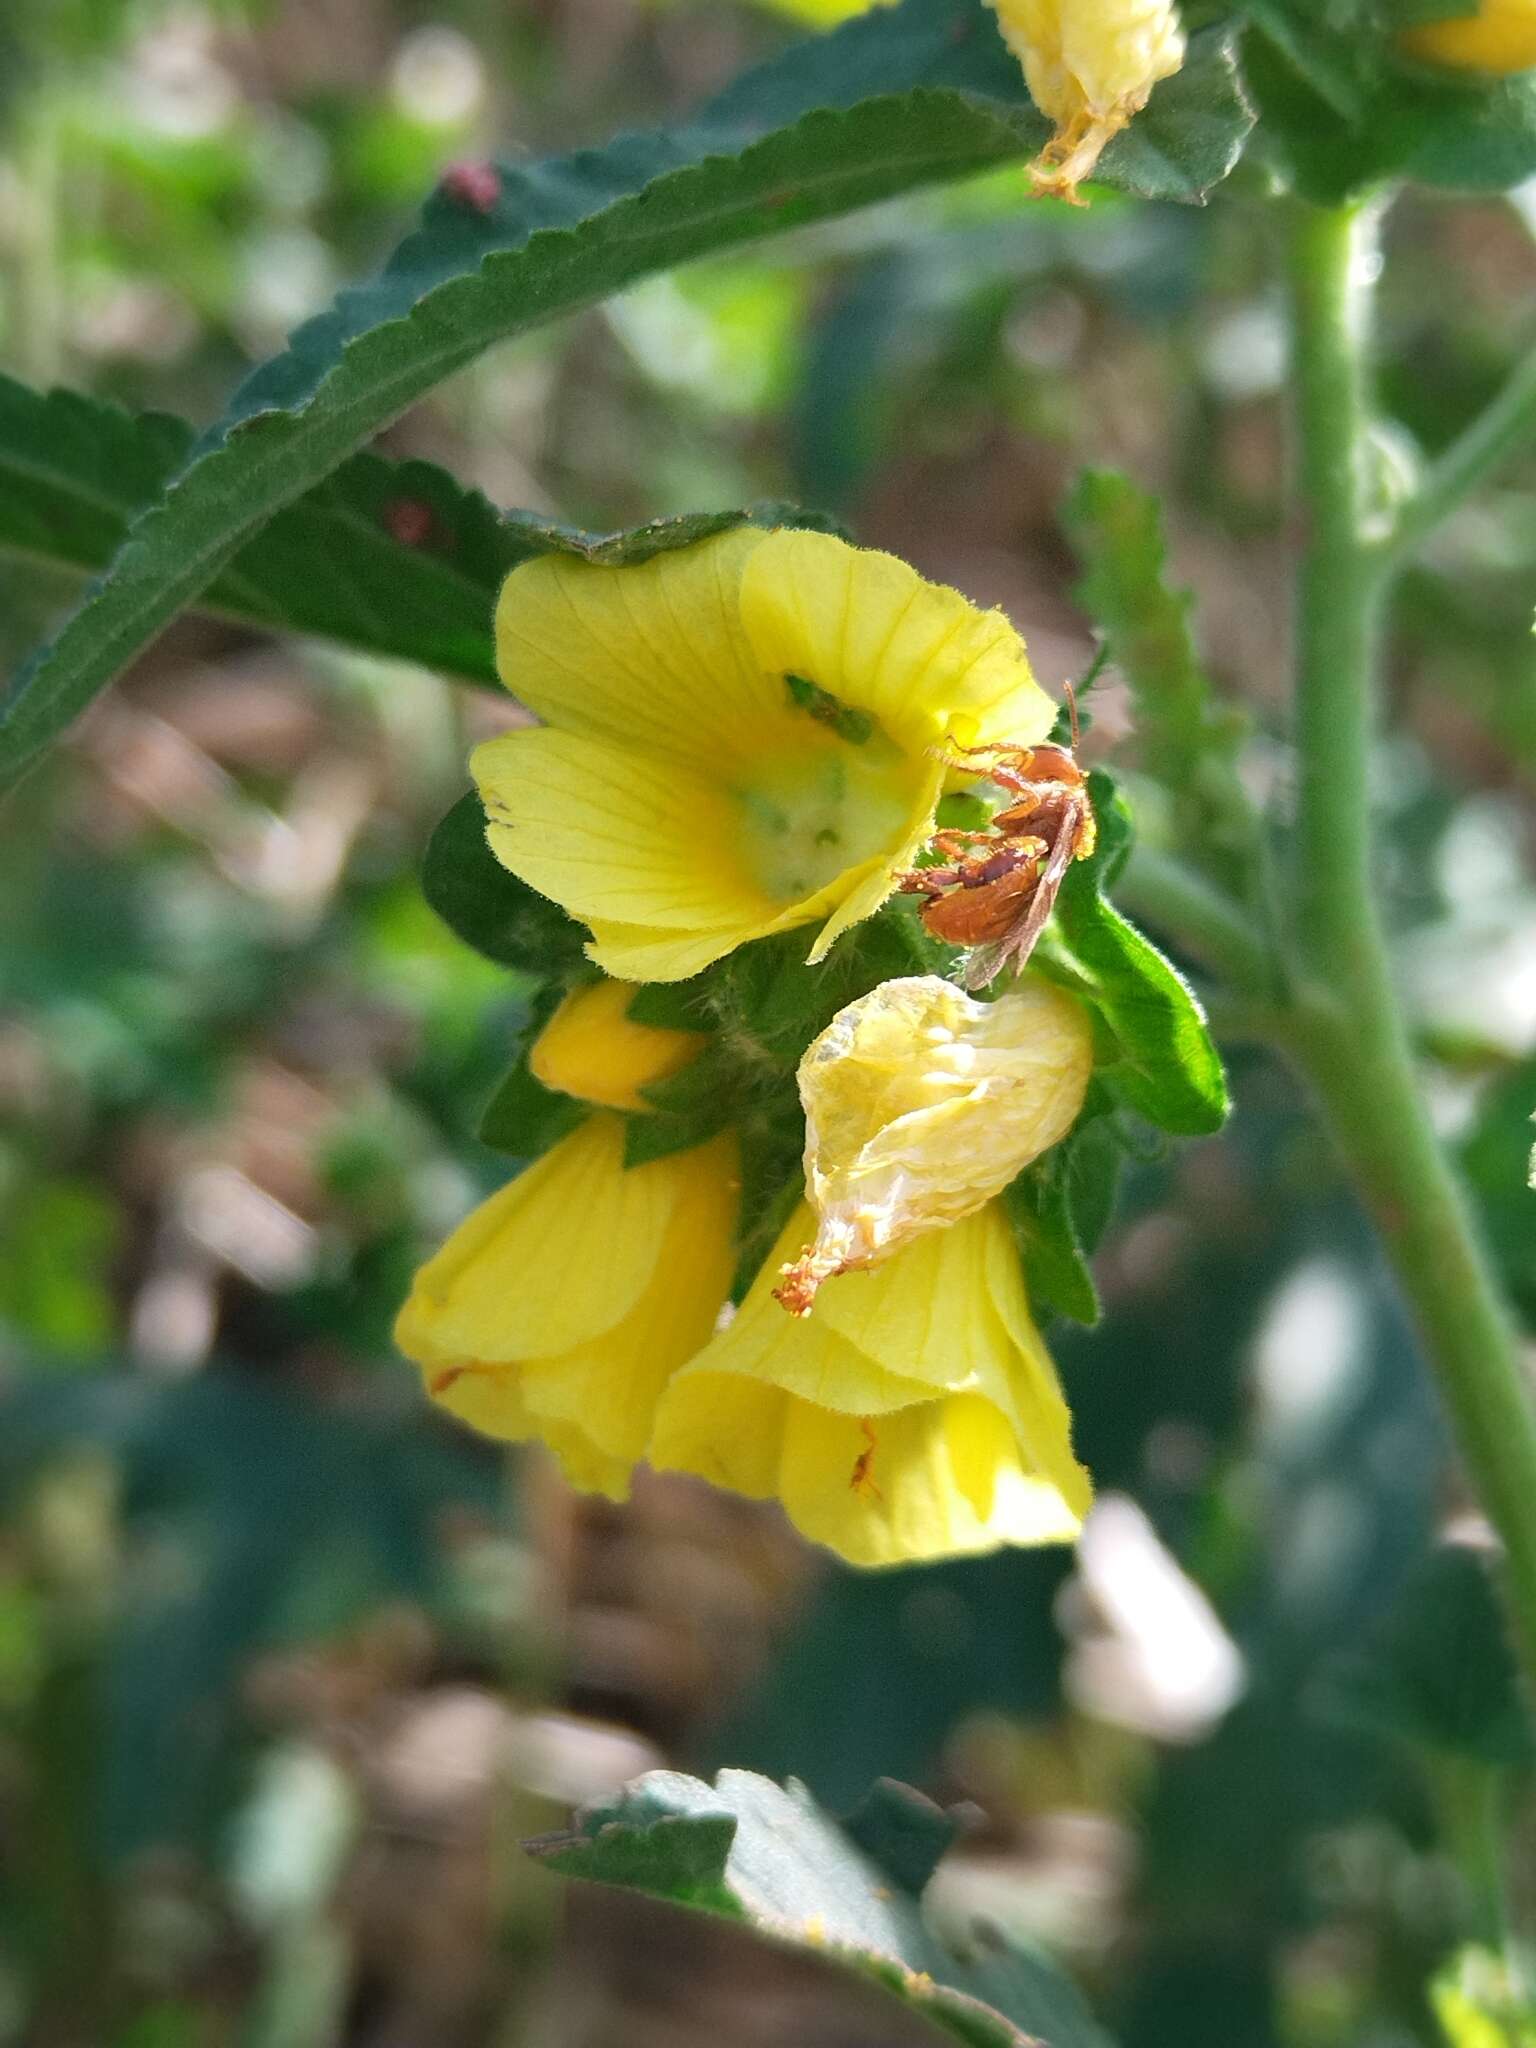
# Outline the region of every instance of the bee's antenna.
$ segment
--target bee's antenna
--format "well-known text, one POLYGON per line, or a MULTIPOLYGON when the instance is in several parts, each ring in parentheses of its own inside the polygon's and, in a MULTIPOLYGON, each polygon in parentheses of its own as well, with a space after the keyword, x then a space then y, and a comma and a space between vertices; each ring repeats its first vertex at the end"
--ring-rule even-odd
POLYGON ((1069 712, 1072 748, 1074 754, 1080 745, 1080 730, 1075 686, 1068 680, 1065 687, 1069 712))

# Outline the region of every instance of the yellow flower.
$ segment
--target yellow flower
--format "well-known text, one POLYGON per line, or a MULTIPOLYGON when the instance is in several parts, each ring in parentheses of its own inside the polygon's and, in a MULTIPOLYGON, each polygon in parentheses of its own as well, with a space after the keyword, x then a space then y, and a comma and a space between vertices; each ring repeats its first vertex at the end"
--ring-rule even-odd
POLYGON ((428 1392, 458 1417, 486 1434, 513 1441, 540 1438, 551 1447, 573 1486, 623 1499, 650 1432, 656 1402, 669 1376, 706 1342, 729 1290, 739 1170, 735 1136, 624 1170, 624 1118, 600 1110, 523 1173, 476 1209, 419 1272, 394 1330, 398 1348, 420 1365, 428 1392))
POLYGON ((1433 64, 1502 76, 1536 68, 1536 0, 1483 0, 1474 13, 1461 17, 1420 24, 1400 33, 1397 46, 1407 54, 1433 64))
POLYGON ((543 1086, 615 1109, 643 1111, 650 1107, 641 1091, 647 1086, 677 1073, 695 1057, 707 1040, 704 1034, 651 1026, 631 1020, 626 1013, 638 990, 631 983, 609 980, 576 989, 565 997, 531 1048, 528 1066, 543 1086))
POLYGON ((478 747, 470 763, 486 807, 491 850, 512 871, 592 927, 591 956, 610 973, 634 980, 681 980, 748 941, 804 924, 819 924, 809 958, 818 961, 844 929, 875 911, 932 830, 948 746, 1005 738, 1031 746, 1049 732, 1056 708, 1035 683, 1020 639, 1000 612, 984 612, 890 556, 805 531, 740 528, 642 563, 611 568, 548 554, 511 572, 497 609, 498 667, 505 683, 546 723, 502 735, 478 747))
POLYGON ((991 0, 1004 38, 1021 61, 1032 99, 1055 126, 1055 133, 1031 169, 1035 191, 1073 199, 1078 184, 1090 176, 1104 147, 1145 105, 1154 84, 1180 70, 1186 45, 1173 0, 991 0))
POLYGON ((649 1456, 656 1467, 683 1470, 754 1498, 779 1497, 797 1529, 856 1565, 877 1566, 1075 1538, 1091 1497, 1090 1479, 1072 1456, 1069 1415, 1049 1356, 1029 1314, 1016 1250, 1006 1219, 995 1205, 913 1242, 872 1273, 852 1273, 828 1285, 811 1319, 785 1317, 772 1295, 773 1267, 805 1239, 810 1211, 797 1212, 733 1322, 672 1379, 658 1407, 649 1456))
POLYGON ((794 1315, 809 1313, 818 1288, 835 1273, 876 1264, 913 1238, 981 1210, 1034 1158, 1064 1137, 1078 1116, 1093 1068, 1093 1034, 1088 1014, 1073 997, 1036 978, 988 1003, 977 1002, 937 976, 888 981, 845 1007, 808 1049, 799 1067, 799 1088, 806 1115, 805 1182, 818 1221, 814 1243, 787 1269, 777 1297, 794 1315))

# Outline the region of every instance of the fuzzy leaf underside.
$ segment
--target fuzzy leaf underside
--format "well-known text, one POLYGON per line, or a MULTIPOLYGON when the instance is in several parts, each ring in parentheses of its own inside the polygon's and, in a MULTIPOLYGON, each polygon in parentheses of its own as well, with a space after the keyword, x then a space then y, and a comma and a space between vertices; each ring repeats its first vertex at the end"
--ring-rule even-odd
MULTIPOLYGON (((611 1800, 579 1812, 570 1831, 526 1844, 535 1857, 567 1876, 634 1889, 680 1904, 742 1920, 775 1943, 811 1949, 876 1981, 934 2028, 938 2038, 984 2048, 1109 2048, 1072 1984, 1036 1951, 979 1928, 965 1953, 936 1936, 920 1912, 907 1880, 921 1882, 942 1844, 931 1829, 907 1833, 895 1874, 878 1848, 892 1846, 891 1801, 899 1788, 885 1787, 875 1828, 876 1859, 832 1821, 797 1782, 783 1787, 747 1771, 724 1770, 713 1787, 680 1773, 657 1770, 634 1781, 611 1800)), ((867 1805, 853 1825, 870 1833, 867 1805)))
MULTIPOLYGON (((0 712, 0 788, 13 782, 163 626, 198 598, 275 514, 322 482, 367 438, 494 343, 593 303, 661 269, 1028 154, 1046 131, 981 0, 904 0, 805 41, 740 81, 687 125, 532 164, 500 167, 501 195, 486 213, 443 190, 382 273, 297 332, 286 351, 254 372, 54 640, 17 677, 0 712)), ((1227 35, 1213 31, 1195 39, 1185 69, 1158 88, 1147 110, 1104 157, 1103 181, 1146 196, 1197 200, 1233 166, 1251 123, 1227 35)))

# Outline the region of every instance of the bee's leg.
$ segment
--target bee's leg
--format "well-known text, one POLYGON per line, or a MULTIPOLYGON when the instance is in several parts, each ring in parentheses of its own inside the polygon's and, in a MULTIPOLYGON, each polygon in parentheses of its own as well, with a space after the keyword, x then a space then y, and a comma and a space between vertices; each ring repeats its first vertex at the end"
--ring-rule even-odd
POLYGON ((964 870, 954 866, 942 867, 897 871, 892 877, 897 893, 918 893, 930 896, 939 896, 962 880, 964 870))
POLYGON ((932 849, 951 858, 963 857, 968 846, 992 841, 996 835, 989 829, 977 831, 951 828, 943 828, 932 835, 928 843, 932 849))

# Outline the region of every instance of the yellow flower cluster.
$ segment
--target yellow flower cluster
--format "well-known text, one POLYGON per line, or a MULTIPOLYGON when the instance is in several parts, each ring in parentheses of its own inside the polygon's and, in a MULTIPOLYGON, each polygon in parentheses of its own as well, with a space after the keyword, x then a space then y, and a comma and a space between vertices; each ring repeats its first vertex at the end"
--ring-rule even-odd
MULTIPOLYGON (((719 1328, 733 1264, 740 1159, 732 1136, 625 1169, 622 1114, 600 1106, 580 1127, 476 1210, 420 1272, 395 1329, 399 1347, 420 1365, 428 1392, 465 1422, 500 1439, 545 1441, 574 1487, 623 1499, 640 1458, 757 1497, 777 1496, 800 1531, 858 1565, 885 1564, 1073 1537, 1089 1500, 1089 1482, 1071 1453, 1069 1413, 1028 1307, 1008 1221, 984 1196, 955 1225, 952 1196, 940 1185, 926 1229, 909 1214, 901 1245, 878 1269, 825 1292, 813 1320, 788 1317, 773 1296, 777 1267, 815 1227, 809 1207, 796 1211, 738 1312, 719 1328)), ((679 1069, 690 1035, 633 1024, 623 1013, 634 990, 608 981, 570 997, 535 1046, 531 1062, 549 1085, 609 1088, 615 1070, 636 1090, 679 1069), (605 1034, 615 1050, 613 1069, 595 1057, 605 1034)), ((1087 1079, 1070 999, 1045 991, 1056 1018, 1058 1069, 1034 1088, 1053 1136, 1076 1114, 1087 1079)), ((1015 1113, 1016 1148, 1039 1149, 1015 1113)), ((914 1040, 912 1058, 927 1063, 932 1048, 914 1040)), ((909 1179, 906 1205, 920 1202, 921 1188, 909 1179)))
POLYGON ((546 722, 484 744, 472 760, 499 860, 592 927, 591 955, 614 976, 567 995, 529 1052, 535 1079, 590 1106, 579 1126, 471 1214, 419 1273, 396 1332, 433 1397, 473 1427, 504 1439, 544 1441, 574 1486, 622 1499, 640 1459, 782 1504, 799 1530, 858 1565, 881 1565, 1074 1537, 1090 1497, 1054 1368, 1031 1318, 1012 1230, 997 1197, 1023 1164, 1064 1135, 1079 1112, 1092 1066, 1091 1027, 1073 998, 1035 981, 983 1003, 930 976, 888 982, 844 1008, 801 1062, 808 1192, 737 1310, 728 1306, 740 1232, 741 1149, 733 1132, 626 1167, 627 1123, 712 1040, 632 1018, 633 982, 687 977, 749 940, 811 924, 814 962, 843 930, 878 908, 931 833, 951 750, 985 741, 1037 744, 1055 718, 1011 626, 893 560, 811 532, 738 530, 635 566, 608 569, 547 556, 512 572, 497 614, 503 678, 546 722))

